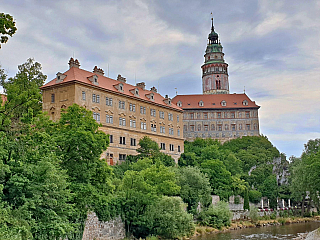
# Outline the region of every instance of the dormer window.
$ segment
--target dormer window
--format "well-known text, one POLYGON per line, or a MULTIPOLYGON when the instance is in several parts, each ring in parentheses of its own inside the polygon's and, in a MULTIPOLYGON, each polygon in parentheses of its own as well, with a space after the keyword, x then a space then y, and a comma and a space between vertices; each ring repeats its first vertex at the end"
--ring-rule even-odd
POLYGON ((113 85, 119 92, 123 92, 124 90, 123 91, 124 87, 123 89, 123 83, 119 83, 115 85, 113 85))
POLYGON ((221 106, 226 106, 227 104, 225 100, 224 99, 221 103, 221 106))
POLYGON ((68 76, 63 74, 59 72, 56 74, 57 78, 56 82, 59 83, 63 81, 63 80, 68 76))
POLYGON ((182 102, 180 101, 178 101, 177 105, 178 107, 182 107, 182 102))
POLYGON ((150 93, 145 95, 149 100, 154 101, 154 93, 150 93))
POLYGON ((135 95, 139 95, 139 90, 137 89, 135 89, 135 95))
POLYGON ((97 75, 93 75, 93 76, 87 78, 91 81, 89 82, 91 82, 95 85, 99 85, 98 82, 98 76, 97 75))
POLYGON ((245 100, 242 102, 244 106, 247 106, 248 105, 248 101, 246 100, 245 100))
POLYGON ((204 102, 202 100, 199 102, 199 106, 202 107, 204 106, 204 102))

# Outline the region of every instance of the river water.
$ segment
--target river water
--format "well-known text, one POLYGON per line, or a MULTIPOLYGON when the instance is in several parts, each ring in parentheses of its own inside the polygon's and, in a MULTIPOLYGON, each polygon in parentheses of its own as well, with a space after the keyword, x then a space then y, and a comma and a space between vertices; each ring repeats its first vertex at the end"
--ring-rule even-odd
POLYGON ((237 230, 228 231, 228 232, 208 234, 203 236, 196 237, 194 240, 240 240, 247 239, 254 240, 267 239, 265 240, 281 239, 283 240, 292 239, 296 237, 301 233, 309 232, 314 230, 320 227, 320 222, 308 222, 306 223, 298 223, 281 226, 273 226, 254 228, 249 228, 237 230))

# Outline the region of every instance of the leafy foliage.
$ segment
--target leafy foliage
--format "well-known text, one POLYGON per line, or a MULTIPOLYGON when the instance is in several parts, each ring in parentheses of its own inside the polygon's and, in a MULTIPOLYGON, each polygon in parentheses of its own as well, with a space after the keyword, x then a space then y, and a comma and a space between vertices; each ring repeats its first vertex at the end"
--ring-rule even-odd
MULTIPOLYGON (((2 43, 6 43, 8 40, 8 36, 12 37, 13 33, 14 35, 17 29, 15 25, 15 22, 12 16, 8 14, 2 13, 0 13, 0 35, 1 33, 0 42, 2 43)), ((1 45, 0 43, 0 47, 1 49, 1 45)))
POLYGON ((209 226, 220 229, 224 226, 230 226, 231 222, 231 212, 230 214, 228 203, 220 201, 215 205, 210 207, 199 214, 199 220, 201 225, 209 226))

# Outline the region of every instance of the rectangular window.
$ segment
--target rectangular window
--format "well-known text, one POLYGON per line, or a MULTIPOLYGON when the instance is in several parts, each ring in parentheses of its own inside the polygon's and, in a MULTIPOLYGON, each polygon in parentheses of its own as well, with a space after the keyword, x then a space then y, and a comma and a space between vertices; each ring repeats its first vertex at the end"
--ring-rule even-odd
POLYGON ((201 113, 197 113, 197 119, 200 119, 201 117, 201 113))
POLYGON ((126 126, 126 119, 125 118, 121 118, 120 116, 119 121, 119 125, 122 126, 126 126))
POLYGON ((222 125, 220 123, 218 126, 218 131, 222 131, 222 125))
POLYGON ((141 105, 140 110, 141 115, 142 114, 146 114, 146 107, 142 107, 141 105))
POLYGON ((180 146, 178 146, 178 152, 181 152, 180 146))
POLYGON ((111 98, 109 98, 109 106, 112 106, 113 104, 113 99, 111 98))
POLYGON ((82 91, 82 100, 86 100, 86 95, 85 91, 82 91))
POLYGON ((151 124, 151 131, 156 132, 156 124, 151 124))
POLYGON ((208 131, 208 125, 204 125, 204 131, 208 131))
POLYGON ((96 94, 92 94, 92 102, 96 102, 96 94))
POLYGON ((159 111, 159 117, 162 119, 164 119, 164 112, 163 111, 159 111))
POLYGON ((132 138, 131 137, 130 145, 132 146, 136 146, 136 139, 132 138))
POLYGON ((217 112, 217 118, 221 118, 221 112, 217 112))
POLYGON ((184 126, 183 130, 186 131, 187 131, 187 125, 184 125, 184 126))
POLYGON ((177 135, 180 136, 180 129, 177 130, 177 135))
POLYGON ((173 128, 169 128, 169 135, 174 135, 174 131, 173 128))
POLYGON ((119 109, 125 109, 125 102, 124 101, 120 101, 119 99, 119 109))
POLYGON ((112 115, 108 115, 107 113, 106 118, 106 123, 114 124, 113 123, 113 116, 112 115))
POLYGON ((126 154, 119 154, 119 160, 122 161, 126 160, 126 154))
POLYGON ((119 144, 125 145, 125 137, 120 137, 120 141, 119 144))
POLYGON ((208 113, 204 113, 204 119, 208 119, 208 113))
POLYGON ((169 121, 173 121, 173 114, 169 113, 168 114, 168 119, 169 121))
POLYGON ((160 126, 160 133, 165 133, 165 126, 160 126))
POLYGON ((131 119, 130 120, 130 127, 135 128, 136 128, 136 121, 131 119))
POLYGON ((174 151, 174 146, 175 145, 171 144, 169 145, 170 151, 174 151))
POLYGON ((150 109, 150 115, 156 117, 156 110, 154 109, 150 109))
POLYGON ((190 131, 193 132, 194 132, 194 125, 191 125, 190 127, 190 131))
POLYGON ((129 111, 135 112, 135 104, 130 103, 129 107, 129 111))
POLYGON ((231 126, 232 131, 235 131, 236 130, 236 126, 237 125, 233 124, 231 126))
POLYGON ((245 113, 246 118, 250 118, 250 113, 251 112, 247 111, 245 113))
POLYGON ((100 103, 100 95, 96 95, 96 103, 100 103))
POLYGON ((51 94, 51 103, 54 103, 55 101, 55 94, 51 94))
POLYGON ((160 143, 160 148, 161 150, 165 150, 166 148, 165 147, 165 143, 160 143))
POLYGON ((227 112, 224 113, 224 118, 229 118, 227 116, 227 112))
POLYGON ((194 113, 190 113, 190 119, 194 119, 194 113))
POLYGON ((97 121, 99 122, 100 120, 100 113, 93 112, 93 118, 97 121))
POLYGON ((177 115, 177 122, 179 122, 179 115, 177 115))
POLYGON ((231 112, 230 114, 230 118, 235 118, 235 112, 231 112))
POLYGON ((250 124, 246 124, 246 130, 250 130, 250 124))
POLYGON ((239 115, 239 118, 242 118, 242 113, 240 111, 238 115, 239 115))
POLYGON ((113 135, 109 135, 109 142, 112 143, 113 143, 113 135))
POLYGON ((141 128, 142 130, 146 130, 146 122, 141 122, 141 128))

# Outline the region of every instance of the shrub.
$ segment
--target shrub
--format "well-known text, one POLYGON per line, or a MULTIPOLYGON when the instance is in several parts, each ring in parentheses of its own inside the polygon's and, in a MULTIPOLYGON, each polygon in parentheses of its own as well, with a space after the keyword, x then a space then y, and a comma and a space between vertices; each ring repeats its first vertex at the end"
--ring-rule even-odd
POLYGON ((204 210, 199 214, 199 218, 198 219, 201 225, 208 226, 219 229, 224 226, 230 226, 231 222, 231 212, 230 214, 228 203, 221 201, 217 203, 217 205, 212 206, 204 210))
POLYGON ((249 216, 250 218, 252 223, 257 223, 258 219, 259 219, 258 212, 257 208, 253 207, 250 209, 249 216))
POLYGON ((274 220, 276 219, 277 215, 276 211, 275 213, 274 211, 270 216, 271 219, 274 220))
POLYGON ((249 193, 249 198, 250 202, 255 203, 259 203, 261 199, 262 195, 261 192, 260 192, 256 190, 250 190, 249 193))
POLYGON ((234 204, 240 204, 240 197, 239 196, 235 196, 234 199, 234 204))
POLYGON ((192 214, 188 214, 184 209, 184 204, 180 197, 171 197, 163 196, 158 202, 149 207, 149 211, 147 211, 146 218, 149 222, 151 229, 151 233, 159 236, 166 239, 175 239, 180 237, 189 236, 193 234, 194 230, 193 218, 192 214))

